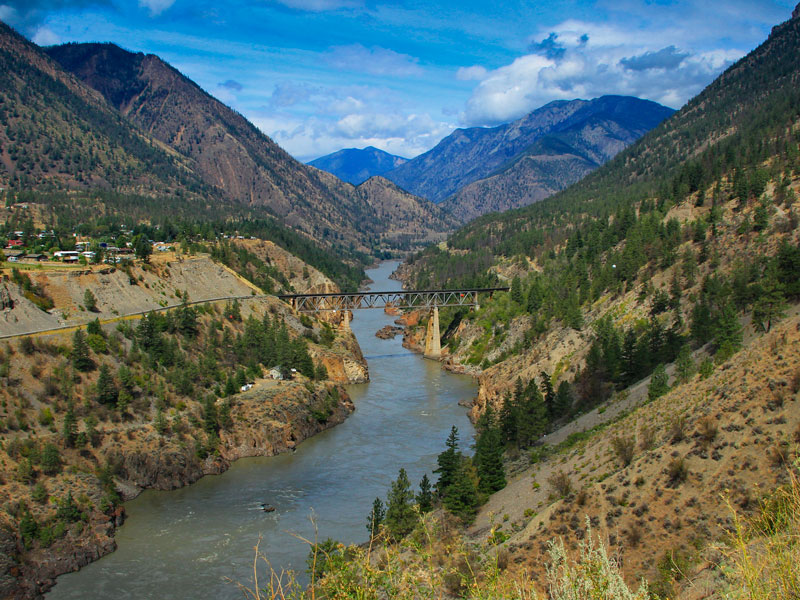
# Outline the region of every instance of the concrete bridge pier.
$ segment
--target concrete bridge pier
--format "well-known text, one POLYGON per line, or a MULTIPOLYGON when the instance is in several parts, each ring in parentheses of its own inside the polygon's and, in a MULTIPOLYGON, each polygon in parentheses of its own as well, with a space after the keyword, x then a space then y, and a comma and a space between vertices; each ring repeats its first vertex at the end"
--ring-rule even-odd
POLYGON ((438 307, 434 307, 428 321, 426 333, 425 344, 424 357, 438 361, 441 357, 441 343, 439 321, 439 314, 438 307))
POLYGON ((343 317, 341 322, 340 327, 346 331, 350 331, 350 311, 346 309, 343 312, 343 317))

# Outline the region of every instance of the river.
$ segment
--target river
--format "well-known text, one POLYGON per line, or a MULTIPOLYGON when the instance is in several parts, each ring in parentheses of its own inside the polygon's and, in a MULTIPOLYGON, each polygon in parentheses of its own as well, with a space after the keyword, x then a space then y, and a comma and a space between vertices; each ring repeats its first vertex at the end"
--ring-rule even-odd
MULTIPOLYGON (((116 533, 117 550, 77 572, 61 576, 47 598, 53 600, 152 598, 196 599, 201 598, 241 598, 241 592, 224 578, 250 585, 255 544, 262 538, 261 549, 276 570, 304 571, 308 547, 293 535, 314 538, 313 515, 320 540, 330 537, 348 544, 367 540, 366 519, 375 497, 384 498, 400 467, 405 467, 415 488, 425 472, 435 481, 432 471, 452 425, 459 427, 462 449, 472 444, 473 429, 459 400, 472 398, 477 390, 471 378, 444 372, 436 361, 429 361, 402 348, 400 335, 393 340, 378 340, 374 332, 393 321, 380 309, 356 311, 351 326, 368 361, 371 382, 347 387, 357 409, 345 422, 300 444, 295 452, 274 457, 241 459, 222 475, 205 477, 191 486, 170 492, 146 491, 125 505, 128 520, 116 533), (265 502, 277 508, 273 513, 264 513, 259 506, 265 502)), ((367 272, 374 282, 369 288, 379 292, 399 289, 399 284, 388 278, 398 263, 388 261, 367 272)))

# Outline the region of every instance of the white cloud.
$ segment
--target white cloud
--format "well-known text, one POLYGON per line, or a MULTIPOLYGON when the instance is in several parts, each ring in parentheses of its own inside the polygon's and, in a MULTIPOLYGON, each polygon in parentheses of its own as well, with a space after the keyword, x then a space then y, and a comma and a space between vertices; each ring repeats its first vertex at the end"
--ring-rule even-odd
POLYGON ((301 160, 306 161, 348 147, 365 147, 371 145, 397 155, 412 157, 428 150, 455 128, 451 124, 434 120, 429 114, 408 114, 401 111, 392 112, 362 111, 343 115, 334 121, 314 116, 306 118, 283 114, 275 114, 251 119, 257 126, 291 154, 301 160))
POLYGON ((46 26, 39 26, 31 38, 31 41, 40 46, 48 46, 62 43, 62 39, 54 32, 46 26))
POLYGON ((461 67, 456 71, 456 79, 463 81, 469 81, 474 80, 479 81, 485 78, 488 72, 486 68, 476 65, 477 66, 461 67))
POLYGON ((331 66, 340 70, 353 71, 371 74, 370 75, 408 77, 417 76, 422 73, 422 68, 418 65, 415 57, 399 53, 392 50, 376 46, 369 48, 357 43, 349 45, 332 47, 325 55, 325 61, 331 66))
POLYGON ((151 16, 156 16, 162 13, 168 9, 174 4, 175 0, 139 0, 139 6, 148 9, 151 16))
POLYGON ((630 95, 648 99, 677 108, 698 93, 724 69, 745 52, 734 49, 711 49, 698 53, 665 41, 672 37, 672 31, 650 31, 619 26, 569 20, 529 38, 530 53, 520 57, 509 64, 487 72, 473 91, 459 120, 468 125, 494 124, 516 119, 553 100, 582 98, 588 99, 608 94, 630 95))

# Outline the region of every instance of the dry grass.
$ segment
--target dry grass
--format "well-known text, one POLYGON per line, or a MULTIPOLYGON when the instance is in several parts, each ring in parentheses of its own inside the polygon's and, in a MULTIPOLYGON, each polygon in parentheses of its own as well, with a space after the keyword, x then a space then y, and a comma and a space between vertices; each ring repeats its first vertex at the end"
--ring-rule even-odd
POLYGON ((729 503, 735 526, 727 545, 721 549, 726 559, 723 569, 732 583, 730 593, 725 597, 747 600, 770 600, 780 598, 800 598, 800 482, 798 478, 799 461, 789 471, 790 483, 771 494, 761 505, 761 509, 755 517, 744 517, 729 503))

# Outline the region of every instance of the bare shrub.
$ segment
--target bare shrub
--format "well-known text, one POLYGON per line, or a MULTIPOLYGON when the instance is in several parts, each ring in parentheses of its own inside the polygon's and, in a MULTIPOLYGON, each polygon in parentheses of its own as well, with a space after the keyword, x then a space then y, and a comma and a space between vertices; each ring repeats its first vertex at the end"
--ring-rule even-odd
POLYGON ((672 442, 675 443, 679 442, 685 439, 686 435, 686 419, 684 415, 674 417, 670 422, 669 427, 669 437, 672 442))
POLYGON ((643 535, 641 527, 634 521, 632 521, 627 528, 624 533, 628 543, 632 547, 637 547, 641 542, 643 535))
POLYGON ((716 437, 718 433, 718 426, 716 420, 709 416, 706 416, 699 421, 697 433, 704 445, 710 444, 716 437))
POLYGON ((572 483, 567 473, 562 468, 550 475, 547 480, 555 494, 562 498, 568 496, 572 493, 572 483))
POLYGON ((688 467, 684 459, 679 457, 670 461, 667 468, 667 472, 670 484, 674 485, 678 485, 686 480, 688 476, 688 467))
POLYGON ((611 444, 613 451, 624 467, 630 465, 634 456, 636 443, 633 437, 623 436, 616 436, 612 439, 611 444))
POLYGON ((639 441, 641 449, 645 451, 652 449, 655 445, 656 441, 656 429, 651 426, 643 426, 639 432, 639 441))
POLYGON ((774 443, 767 451, 767 456, 771 465, 774 467, 782 467, 789 464, 789 450, 786 444, 774 443))

